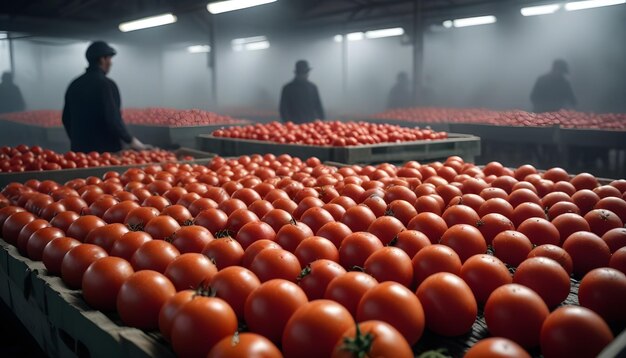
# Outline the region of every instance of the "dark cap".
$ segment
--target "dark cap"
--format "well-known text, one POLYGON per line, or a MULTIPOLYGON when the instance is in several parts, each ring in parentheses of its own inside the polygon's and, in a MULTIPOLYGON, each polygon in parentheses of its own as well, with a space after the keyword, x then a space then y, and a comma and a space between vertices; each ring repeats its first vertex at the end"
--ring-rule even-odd
POLYGON ((561 73, 565 74, 569 73, 568 65, 566 61, 562 59, 556 59, 553 63, 553 70, 559 73, 561 73))
POLYGON ((109 56, 114 56, 117 52, 104 41, 95 41, 87 48, 86 55, 87 61, 91 62, 99 58, 109 56))
POLYGON ((308 73, 311 69, 309 66, 308 62, 305 60, 300 60, 296 62, 295 69, 295 73, 298 74, 303 74, 308 73))

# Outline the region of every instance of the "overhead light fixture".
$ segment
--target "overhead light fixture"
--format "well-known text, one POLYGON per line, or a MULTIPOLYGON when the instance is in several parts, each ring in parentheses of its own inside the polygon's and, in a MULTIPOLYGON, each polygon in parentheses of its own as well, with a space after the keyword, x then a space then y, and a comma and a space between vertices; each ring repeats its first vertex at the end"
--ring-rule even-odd
POLYGON ((277 0, 225 0, 227 1, 222 1, 210 3, 207 6, 207 10, 212 14, 218 14, 257 6, 272 3, 277 0))
POLYGON ((548 4, 546 5, 542 5, 522 8, 520 11, 523 16, 533 16, 553 14, 561 8, 561 4, 548 4))
POLYGON ((565 4, 565 11, 574 11, 594 8, 608 6, 624 4, 626 3, 626 0, 589 0, 585 1, 581 1, 571 2, 565 4))
POLYGON ((270 47, 270 43, 266 36, 262 36, 254 36, 256 37, 242 38, 235 39, 231 41, 231 45, 234 51, 242 51, 246 50, 250 51, 266 49, 270 47))
POLYGON ((385 37, 402 36, 404 33, 404 29, 401 27, 397 27, 395 28, 391 28, 374 30, 365 32, 365 37, 369 39, 383 38, 385 37))
POLYGON ((177 22, 177 17, 170 13, 161 15, 155 16, 140 19, 128 22, 122 23, 119 26, 119 30, 123 32, 128 32, 148 28, 165 25, 177 22))
POLYGON ((210 52, 211 48, 209 45, 195 45, 187 47, 187 51, 190 53, 206 53, 210 52))
POLYGON ((347 40, 350 41, 357 41, 362 40, 365 38, 365 34, 362 32, 354 32, 346 35, 347 40))
POLYGON ((457 19, 453 20, 446 20, 441 24, 446 28, 451 28, 453 27, 458 28, 472 26, 491 24, 497 21, 496 17, 492 15, 488 15, 486 16, 474 17, 457 19))

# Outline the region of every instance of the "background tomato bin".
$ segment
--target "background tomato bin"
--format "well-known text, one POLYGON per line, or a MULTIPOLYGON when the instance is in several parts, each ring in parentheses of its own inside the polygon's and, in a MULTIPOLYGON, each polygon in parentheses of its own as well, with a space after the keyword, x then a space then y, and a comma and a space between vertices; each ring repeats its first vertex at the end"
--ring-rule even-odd
MULTIPOLYGON (((115 171, 121 173, 130 168, 137 167, 141 167, 156 163, 150 163, 148 164, 141 164, 118 166, 109 166, 69 169, 42 171, 32 171, 13 173, 0 173, 0 188, 11 182, 24 182, 30 179, 45 180, 53 180, 62 183, 75 178, 86 178, 90 176, 100 177, 108 171, 115 171)), ((206 164, 216 154, 201 151, 189 148, 181 148, 173 152, 178 156, 176 157, 191 156, 195 159, 187 161, 179 161, 180 163, 199 164, 206 164)))
POLYGON ((205 133, 209 133, 221 128, 249 124, 248 122, 241 124, 223 124, 200 126, 183 126, 179 127, 163 126, 135 125, 128 125, 129 131, 141 141, 148 144, 167 149, 171 149, 179 147, 183 147, 199 149, 196 137, 200 134, 205 133))
POLYGON ((474 162, 474 158, 480 154, 480 138, 471 135, 448 133, 448 139, 427 141, 420 141, 397 143, 387 143, 340 147, 303 145, 297 144, 281 144, 265 141, 215 137, 211 135, 198 135, 199 149, 217 153, 223 156, 236 156, 255 153, 262 154, 270 153, 278 155, 286 153, 298 157, 305 158, 314 156, 323 161, 330 161, 348 164, 389 162, 394 163, 404 162, 410 160, 429 161, 443 159, 453 155, 458 155, 468 162, 474 162))
POLYGON ((44 265, 21 256, 14 247, 0 239, 0 296, 11 309, 39 344, 50 356, 74 357, 174 357, 174 354, 159 334, 150 334, 137 329, 116 324, 116 316, 108 316, 101 312, 90 308, 84 301, 79 291, 68 289, 59 277, 47 276, 44 265))

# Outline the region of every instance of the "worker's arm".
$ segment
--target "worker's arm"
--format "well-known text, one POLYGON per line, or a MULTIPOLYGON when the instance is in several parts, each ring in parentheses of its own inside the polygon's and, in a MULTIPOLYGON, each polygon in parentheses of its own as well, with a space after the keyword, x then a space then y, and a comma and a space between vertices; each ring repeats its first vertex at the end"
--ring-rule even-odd
POLYGON ((102 98, 104 119, 107 126, 114 133, 116 133, 119 138, 126 143, 132 143, 133 138, 128 131, 121 117, 119 92, 116 85, 112 81, 108 81, 105 86, 103 86, 102 98))
POLYGON ((65 129, 67 135, 71 142, 71 119, 70 115, 68 97, 68 93, 66 93, 64 106, 62 114, 62 122, 65 129))
POLYGON ((317 87, 316 85, 314 88, 314 96, 316 111, 317 111, 318 119, 322 119, 321 120, 325 119, 325 115, 324 111, 319 94, 317 87))
POLYGON ((23 98, 22 94, 19 88, 16 88, 16 94, 17 106, 18 111, 24 111, 25 109, 25 102, 23 98))
POLYGON ((570 83, 568 82, 566 82, 566 92, 568 99, 573 106, 576 106, 577 104, 577 99, 574 94, 570 83))

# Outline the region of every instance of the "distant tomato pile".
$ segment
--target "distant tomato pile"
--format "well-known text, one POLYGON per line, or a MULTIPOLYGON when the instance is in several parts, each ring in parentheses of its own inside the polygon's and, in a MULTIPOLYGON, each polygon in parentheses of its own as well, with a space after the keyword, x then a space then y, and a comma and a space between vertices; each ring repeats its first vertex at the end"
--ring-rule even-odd
MULTIPOLYGON (((126 165, 156 163, 176 161, 178 159, 174 153, 160 149, 139 151, 127 150, 115 154, 106 152, 101 154, 97 152, 84 153, 71 151, 64 153, 58 153, 49 149, 44 149, 39 146, 29 146, 22 144, 15 147, 11 147, 5 146, 0 148, 0 172, 17 172, 51 170, 93 167, 126 165)), ((194 159, 190 157, 180 158, 187 160, 194 159)))
POLYGON ((79 290, 91 308, 117 312, 123 324, 149 331, 158 329, 177 355, 187 357, 261 356, 276 357, 352 357, 357 351, 366 356, 410 357, 426 330, 439 339, 455 339, 478 327, 484 338, 485 323, 491 338, 482 339, 466 352, 467 357, 486 357, 501 351, 516 357, 529 357, 527 351, 540 352, 545 357, 595 356, 615 338, 609 326, 626 327, 626 179, 603 184, 587 172, 571 176, 559 167, 540 172, 528 164, 512 170, 494 161, 481 168, 452 156, 443 163, 336 167, 324 165, 316 158, 303 159, 267 154, 228 159, 216 157, 207 166, 170 163, 60 183, 34 180, 6 185, 0 194, 0 225, 4 241, 16 246, 20 253, 44 264, 47 274, 60 276, 68 287, 79 290), (577 294, 571 292, 571 277, 581 280, 577 294), (478 306, 484 307, 484 316, 478 316, 478 306))
POLYGON ((424 140, 434 140, 447 138, 447 132, 437 132, 430 129, 409 128, 388 124, 377 124, 365 122, 318 121, 301 124, 273 122, 270 123, 220 129, 213 132, 213 136, 218 137, 259 140, 287 144, 300 144, 320 146, 353 146, 367 144, 394 143, 424 140))
POLYGON ((557 125, 567 128, 592 128, 622 130, 626 129, 626 114, 620 113, 605 113, 601 114, 580 112, 569 110, 562 110, 557 112, 541 113, 533 113, 520 110, 504 111, 498 111, 483 109, 466 109, 444 108, 424 107, 420 108, 394 109, 373 115, 372 118, 400 120, 412 122, 441 123, 468 123, 487 124, 507 126, 553 126, 557 125))
MULTIPOLYGON (((235 119, 229 116, 220 115, 215 113, 197 109, 184 110, 168 108, 130 108, 122 110, 122 116, 126 124, 165 126, 192 126, 247 123, 243 120, 235 119)), ((3 114, 0 117, 4 119, 30 125, 46 127, 57 127, 62 126, 62 112, 57 110, 36 110, 34 111, 18 112, 3 114)))

